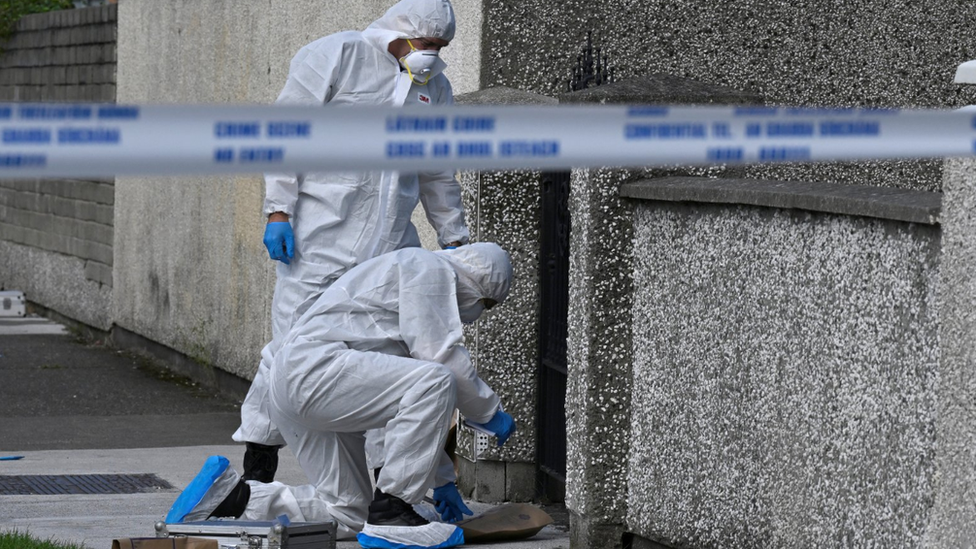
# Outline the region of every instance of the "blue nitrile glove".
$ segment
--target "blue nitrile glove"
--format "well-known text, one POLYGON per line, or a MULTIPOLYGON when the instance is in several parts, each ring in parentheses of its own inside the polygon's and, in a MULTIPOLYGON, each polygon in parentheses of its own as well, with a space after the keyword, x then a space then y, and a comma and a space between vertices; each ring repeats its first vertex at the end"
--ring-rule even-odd
POLYGON ((269 253, 271 259, 281 261, 286 264, 290 264, 289 259, 294 257, 294 234, 290 222, 268 222, 266 228, 263 241, 269 253))
POLYGON ((433 498, 436 510, 444 521, 451 522, 455 522, 463 519, 463 515, 473 515, 473 513, 465 504, 453 481, 442 486, 435 488, 433 492, 433 498))
POLYGON ((503 445, 512 434, 517 430, 516 425, 512 417, 500 408, 491 419, 486 423, 480 425, 486 429, 496 433, 497 443, 499 447, 503 445))

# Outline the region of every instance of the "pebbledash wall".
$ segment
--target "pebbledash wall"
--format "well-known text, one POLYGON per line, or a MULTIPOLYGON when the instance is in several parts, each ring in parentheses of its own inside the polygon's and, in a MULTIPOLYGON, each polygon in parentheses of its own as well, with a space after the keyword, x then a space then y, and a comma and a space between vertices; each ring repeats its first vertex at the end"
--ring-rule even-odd
MULTIPOLYGON (((0 179, 0 288, 24 291, 29 300, 73 319, 104 330, 109 329, 113 264, 114 180, 22 180, 0 179)), ((0 102, 54 101, 115 102, 117 6, 111 6, 75 9, 25 16, 18 23, 12 38, 0 47, 0 102)))
POLYGON ((966 482, 939 484, 940 460, 950 458, 955 441, 943 436, 944 368, 940 361, 941 193, 873 187, 726 179, 660 178, 625 184, 621 190, 634 206, 633 372, 630 384, 629 456, 627 465, 625 530, 676 547, 934 546, 956 527, 940 516, 971 489, 966 482))
MULTIPOLYGON (((593 31, 594 41, 608 57, 618 81, 656 73, 685 77, 755 93, 771 104, 798 106, 951 108, 976 103, 976 91, 952 85, 953 72, 960 63, 976 58, 976 43, 970 23, 976 15, 976 4, 941 0, 933 2, 854 0, 844 2, 755 0, 729 0, 718 5, 702 0, 671 2, 663 0, 501 0, 485 3, 482 74, 484 88, 500 85, 551 96, 564 92, 588 31, 593 31)), ((941 187, 941 161, 903 162, 754 166, 733 175, 778 180, 813 180, 937 190, 941 187)), ((723 175, 724 168, 703 170, 711 175, 723 175)))
MULTIPOLYGON (((795 217, 727 208, 702 220, 690 215, 634 213, 650 206, 618 196, 623 184, 675 175, 786 182, 812 181, 936 192, 943 188, 942 160, 814 164, 631 171, 579 170, 573 171, 570 291, 569 384, 566 397, 568 441, 567 506, 571 512, 574 547, 618 547, 625 532, 635 547, 648 540, 689 547, 823 542, 828 545, 870 543, 870 534, 905 545, 936 545, 954 528, 945 500, 972 506, 966 483, 956 490, 931 474, 946 463, 970 464, 966 452, 937 454, 933 448, 945 443, 964 449, 971 419, 955 433, 933 417, 948 402, 925 376, 942 375, 950 363, 931 361, 937 353, 932 292, 939 279, 938 261, 931 258, 938 228, 886 228, 886 223, 812 216, 810 227, 795 217), (659 290, 680 290, 681 280, 659 281, 648 290, 640 286, 650 276, 667 278, 664 266, 677 262, 684 272, 709 259, 728 266, 733 276, 762 243, 749 240, 787 228, 796 233, 792 238, 822 245, 832 241, 852 255, 845 261, 835 259, 840 250, 822 249, 824 262, 795 292, 802 300, 817 296, 816 284, 835 282, 838 295, 853 284, 866 301, 891 298, 881 285, 898 283, 901 315, 876 326, 893 338, 919 334, 916 348, 860 352, 861 333, 845 327, 834 343, 858 357, 863 368, 888 368, 888 372, 851 372, 850 386, 895 378, 911 382, 911 395, 892 389, 882 399, 879 385, 861 404, 828 381, 839 369, 810 355, 806 364, 823 378, 806 380, 824 393, 813 396, 804 409, 836 414, 804 428, 824 428, 808 447, 798 446, 769 456, 803 466, 810 503, 782 496, 798 486, 783 482, 752 501, 736 499, 773 478, 762 462, 743 459, 731 445, 736 465, 709 470, 729 442, 757 440, 746 419, 736 421, 735 412, 762 401, 755 391, 770 391, 784 398, 804 374, 770 387, 744 375, 771 376, 775 365, 795 363, 794 348, 781 348, 774 364, 751 365, 748 354, 715 357, 703 343, 707 335, 667 330, 675 322, 695 330, 720 329, 732 340, 730 351, 765 348, 765 334, 775 340, 776 316, 748 333, 715 318, 708 307, 686 310, 676 306, 694 295, 669 296, 673 309, 693 318, 647 312, 659 290), (729 247, 701 240, 675 258, 642 256, 656 230, 686 232, 694 222, 729 247), (868 470, 852 466, 855 456, 882 448, 870 432, 876 429, 915 445, 915 452, 884 454, 880 484, 869 484, 868 470), (867 241, 881 246, 877 260, 912 269, 897 275, 867 263, 858 255, 867 241), (892 497, 903 489, 937 502, 930 514, 896 496, 897 505, 885 506, 885 488, 892 497), (678 447, 662 448, 645 443, 641 436, 661 437, 671 427, 687 436, 678 447), (851 482, 843 485, 817 480, 817 471, 838 472, 851 482), (779 517, 788 508, 808 513, 809 521, 794 524, 779 517), (734 387, 746 391, 725 410, 718 399, 734 387), (917 411, 915 417, 895 415, 900 397, 917 411), (926 364, 936 372, 899 372, 901 364, 926 364), (647 345, 667 345, 656 351, 672 362, 649 360, 647 345), (679 377, 679 365, 701 374, 701 378, 679 377), (684 382, 680 387, 660 387, 664 379, 684 382), (904 527, 882 524, 886 513, 904 527), (735 522, 755 509, 756 521, 735 522), (742 426, 707 425, 706 418, 742 426), (649 224, 640 240, 634 240, 641 223, 649 224), (949 433, 950 438, 934 441, 932 432, 949 433), (872 277, 857 288, 856 276, 872 277), (647 329, 648 319, 665 324, 647 329), (830 498, 852 504, 840 508, 830 498)), ((552 97, 564 92, 588 30, 609 58, 621 87, 650 74, 684 77, 753 94, 765 105, 953 108, 976 102, 975 90, 951 84, 955 67, 976 56, 971 24, 976 6, 944 1, 921 4, 904 1, 792 2, 737 0, 722 2, 502 0, 484 4, 482 87, 503 85, 552 97)), ((802 317, 800 348, 831 319, 838 331, 847 322, 862 322, 869 331, 881 306, 859 302, 849 309, 829 301, 810 306, 826 317, 802 317)), ((645 101, 655 79, 615 92, 584 92, 572 102, 645 101)), ((786 287, 797 281, 775 269, 781 260, 769 256, 766 288, 786 287)), ((756 311, 747 294, 725 294, 718 310, 756 311)), ((789 305, 770 299, 770 313, 781 314, 789 305)), ((768 428, 761 447, 768 448, 779 440, 768 428)), ((784 414, 784 430, 801 419, 784 414)), ((973 330, 960 312, 960 331, 973 330)), ((655 250, 665 254, 668 242, 654 242, 655 250)), ((790 251, 773 240, 771 250, 790 251)), ((963 359, 952 371, 966 371, 963 359)), ((971 405, 955 412, 964 417, 971 405)))

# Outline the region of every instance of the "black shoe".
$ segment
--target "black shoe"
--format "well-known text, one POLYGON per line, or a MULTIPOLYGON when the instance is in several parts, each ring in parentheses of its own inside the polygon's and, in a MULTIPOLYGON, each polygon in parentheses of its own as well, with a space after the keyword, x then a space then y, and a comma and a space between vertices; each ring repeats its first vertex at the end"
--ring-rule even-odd
POLYGON ((255 480, 264 483, 269 483, 274 481, 274 477, 278 466, 278 451, 281 446, 270 446, 257 443, 247 442, 243 463, 244 469, 242 480, 255 480))
POLYGON ((238 483, 232 491, 217 507, 207 518, 215 517, 220 518, 232 517, 236 519, 243 515, 249 500, 251 494, 249 485, 242 479, 238 483))
POLYGON ((382 492, 377 488, 369 508, 367 523, 378 526, 421 526, 429 524, 428 520, 416 513, 411 505, 399 498, 382 492))

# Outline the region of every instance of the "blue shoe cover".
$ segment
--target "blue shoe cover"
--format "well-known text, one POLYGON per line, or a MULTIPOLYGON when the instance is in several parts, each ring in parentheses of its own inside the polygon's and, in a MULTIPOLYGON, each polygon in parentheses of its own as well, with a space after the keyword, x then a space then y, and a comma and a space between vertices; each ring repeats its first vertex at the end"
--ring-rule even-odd
POLYGON ((201 470, 182 492, 170 509, 165 519, 166 523, 180 523, 200 502, 208 491, 229 466, 229 460, 222 456, 210 456, 204 464, 201 470))
MULTIPOLYGON (((457 526, 447 539, 439 543, 432 545, 420 545, 409 543, 405 538, 398 541, 389 540, 384 538, 362 532, 357 534, 357 538, 361 547, 367 549, 441 549, 459 546, 464 544, 464 539, 463 530, 457 526)), ((443 524, 441 523, 430 523, 433 524, 443 524)), ((404 528, 405 531, 410 528, 404 528)))

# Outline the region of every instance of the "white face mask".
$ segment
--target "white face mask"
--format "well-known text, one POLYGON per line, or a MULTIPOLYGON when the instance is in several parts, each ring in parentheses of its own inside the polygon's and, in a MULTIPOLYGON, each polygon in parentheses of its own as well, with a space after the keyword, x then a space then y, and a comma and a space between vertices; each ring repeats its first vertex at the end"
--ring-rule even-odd
POLYGON ((413 82, 419 85, 425 85, 434 74, 433 68, 439 59, 439 51, 435 50, 417 50, 408 39, 406 43, 410 46, 411 50, 407 55, 399 59, 400 64, 407 70, 408 75, 413 82))

